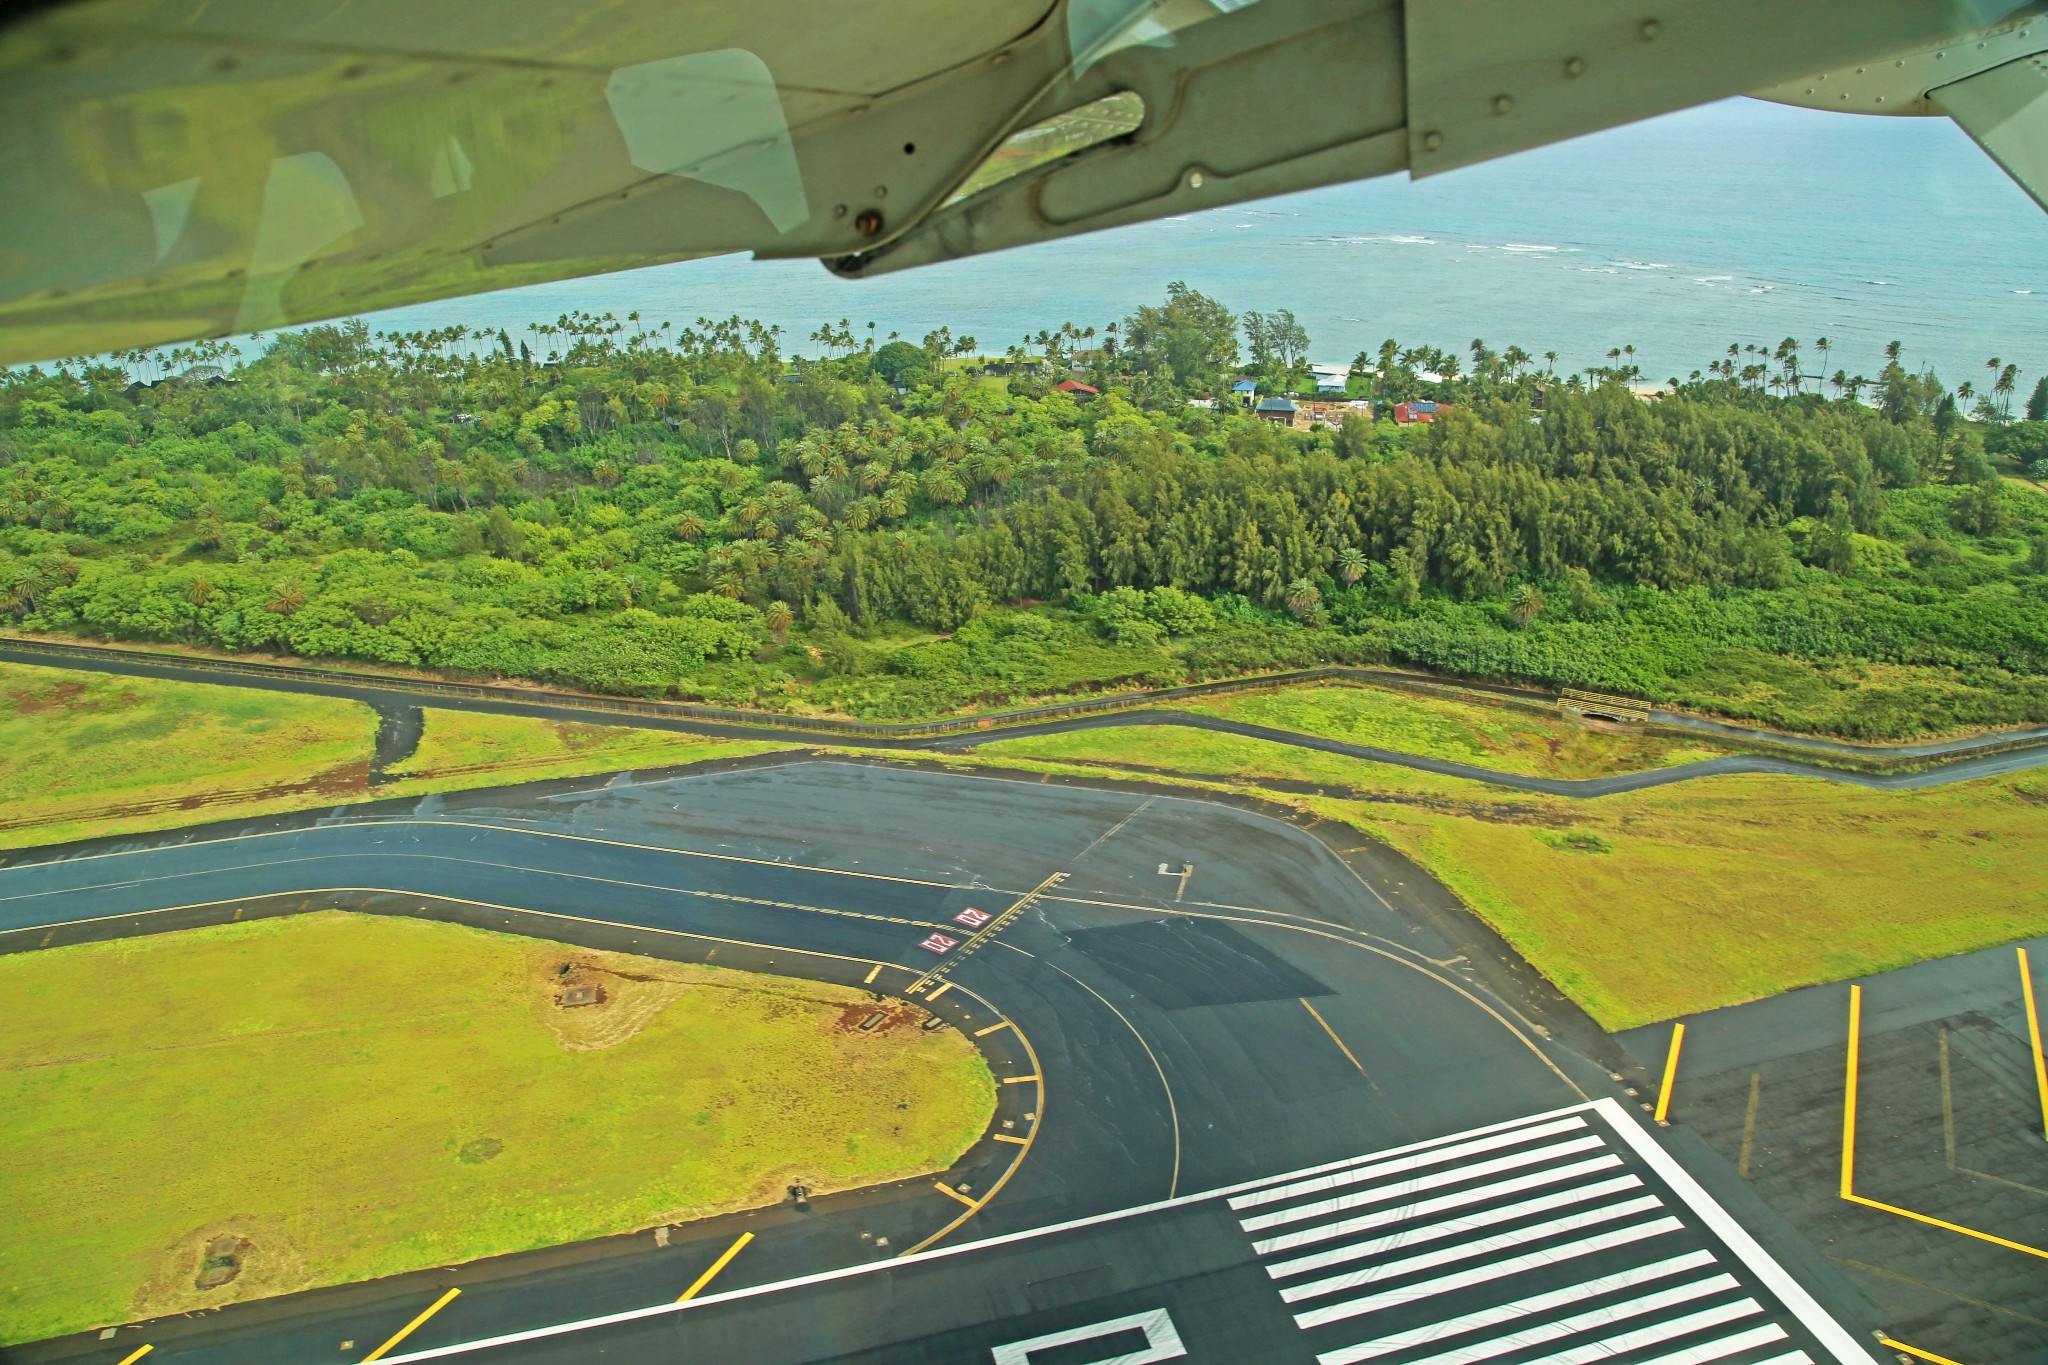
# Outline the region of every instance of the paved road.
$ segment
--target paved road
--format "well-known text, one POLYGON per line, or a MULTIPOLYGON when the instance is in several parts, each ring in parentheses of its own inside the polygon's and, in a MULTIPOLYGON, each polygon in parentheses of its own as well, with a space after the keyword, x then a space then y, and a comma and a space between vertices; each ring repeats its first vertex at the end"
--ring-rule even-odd
MULTIPOLYGON (((0 951, 337 903, 379 913, 427 913, 578 942, 903 990, 940 960, 919 945, 933 931, 969 936, 956 919, 970 905, 1000 912, 1057 873, 1064 877, 921 999, 948 1024, 979 1035, 1003 1084, 996 1131, 944 1176, 950 1192, 924 1181, 692 1225, 658 1247, 650 1234, 229 1308, 218 1315, 19 1348, 9 1360, 116 1360, 146 1339, 158 1361, 357 1360, 452 1285, 465 1293, 404 1343, 414 1353, 668 1302, 744 1230, 756 1236, 715 1282, 720 1294, 790 1283, 776 1359, 826 1359, 886 1321, 892 1345, 856 1359, 972 1359, 946 1322, 904 1305, 937 1300, 1018 1340, 1082 1327, 1146 1285, 1225 1310, 1268 1276, 1242 1230, 1208 1212, 1163 1237, 1183 1260, 1046 1251, 1023 1234, 1505 1123, 1615 1092, 1603 1066, 1533 1027, 1494 995, 1458 935, 1428 927, 1396 865, 1376 888, 1303 830, 1240 810, 1178 798, 817 761, 668 781, 602 780, 433 797, 23 857, 0 870, 0 951), (921 1290, 924 1263, 861 1272, 883 1287, 861 1322, 821 1289, 918 1245, 938 1248, 1012 1238, 946 1263, 943 1292, 921 1290)), ((1290 1325, 1269 1288, 1239 1335, 1189 1353, 1195 1360, 1310 1359, 1316 1339, 1290 1325)), ((509 1358, 673 1360, 680 1328, 671 1327, 509 1358)), ((1527 1297, 1571 1289, 1570 1277, 1515 1282, 1514 1257, 1491 1257, 1500 1289, 1527 1297)), ((1806 1280, 1838 1315, 1867 1322, 1872 1310, 1823 1272, 1806 1280)), ((708 1340, 757 1341, 751 1308, 708 1340)), ((1762 1308, 1798 1340, 1800 1315, 1776 1298, 1762 1308)), ((1619 1303, 1619 1288, 1586 1290, 1592 1313, 1619 1303)), ((1539 1249, 1572 1240, 1562 1228, 1526 1234, 1539 1249)), ((1767 1212, 1741 1206, 1768 1241, 1779 1233, 1767 1212)), ((1798 1247, 1771 1243, 1779 1260, 1810 1270, 1798 1247)), ((1637 1265, 1626 1257, 1592 1267, 1595 1281, 1637 1265)), ((1675 1299, 1642 1324, 1688 1320, 1675 1299)), ((1061 1348, 1023 1361, 1103 1359, 1061 1348)), ((1473 1168, 1456 1188, 1479 1189, 1489 1173, 1473 1168)), ((700 1358, 756 1359, 734 1345, 700 1358)), ((1521 1229, 1552 1222, 1520 1210, 1521 1229)))
POLYGON ((1866 746, 1735 726, 1659 711, 1656 720, 1725 739, 1801 747, 1845 757, 1941 761, 1908 773, 1869 773, 1767 755, 1740 754, 1611 777, 1563 779, 1530 776, 1176 710, 1131 710, 1018 723, 997 715, 986 729, 922 738, 842 737, 766 722, 744 724, 658 715, 618 714, 576 705, 572 697, 550 702, 473 695, 453 696, 406 687, 404 680, 368 681, 374 675, 356 674, 347 682, 319 680, 317 669, 296 670, 291 677, 258 676, 123 652, 127 657, 76 657, 39 652, 31 644, 0 644, 0 661, 345 698, 375 706, 387 721, 379 736, 379 765, 418 742, 416 707, 425 706, 654 729, 724 738, 781 741, 819 747, 919 750, 954 749, 1024 737, 1140 725, 1184 726, 1479 781, 1509 789, 1574 798, 1607 796, 1722 775, 1767 774, 1810 777, 1873 789, 1898 790, 1925 788, 2048 766, 2048 727, 1896 747, 1866 746))

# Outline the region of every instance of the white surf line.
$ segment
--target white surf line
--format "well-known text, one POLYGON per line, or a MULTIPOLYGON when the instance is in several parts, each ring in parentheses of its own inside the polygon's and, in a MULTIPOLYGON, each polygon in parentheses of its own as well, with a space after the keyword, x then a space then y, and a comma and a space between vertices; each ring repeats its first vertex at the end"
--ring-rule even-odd
POLYGON ((1504 1278, 1532 1269, 1624 1246, 1685 1228, 1676 1217, 1664 1217, 1653 1221, 1424 1281, 1295 1315, 1298 1326, 1307 1329, 1504 1278))
MULTIPOLYGON (((1762 1312, 1762 1306, 1751 1298, 1574 1347, 1554 1354, 1527 1361, 1523 1365, 1585 1365, 1617 1359, 1626 1359, 1639 1348, 1656 1345, 1762 1312)), ((1742 1343, 1722 1349, 1720 1344, 1690 1348, 1659 1358, 1671 1365, 1699 1365, 1745 1348, 1785 1339, 1788 1334, 1775 1324, 1767 1324, 1723 1340, 1742 1343)))
POLYGON ((1346 1211, 1393 1198, 1527 1166, 1560 1157, 1605 1147, 1605 1139, 1590 1133, 1581 1138, 1409 1180, 1400 1181, 1240 1220, 1246 1232, 1254 1232, 1322 1216, 1327 1213, 1346 1211))
MULTIPOLYGON (((1536 1198, 1417 1228, 1406 1228, 1391 1235, 1266 1266, 1269 1276, 1276 1279, 1426 1243, 1523 1217, 1585 1202, 1632 1188, 1641 1188, 1641 1181, 1634 1176, 1623 1176, 1594 1184, 1560 1191, 1536 1198)), ((1661 1207, 1661 1203, 1652 1196, 1644 1207, 1661 1207)))
POLYGON ((1620 1103, 1610 1097, 1595 1101, 1592 1107, 1610 1122, 1623 1140, 1808 1330, 1843 1365, 1879 1365, 1875 1357, 1813 1299, 1811 1295, 1735 1221, 1620 1103))
MULTIPOLYGON (((1731 1275, 1723 1273, 1547 1323, 1533 1325, 1511 1333, 1408 1362, 1408 1365, 1471 1365, 1588 1330, 1603 1329, 1646 1314, 1740 1288, 1740 1283, 1731 1275)), ((1319 1365, 1348 1365, 1411 1346, 1423 1345, 1472 1329, 1457 1319, 1358 1347, 1318 1356, 1319 1365)))
POLYGON ((1615 1205, 1576 1213, 1558 1219, 1309 1282, 1280 1290, 1283 1301, 1289 1302, 1354 1289, 1389 1278, 1456 1263, 1563 1234, 1580 1231, 1638 1214, 1663 1210, 1663 1203, 1651 1194, 1615 1205))
POLYGON ((1404 1350, 1583 1301, 1601 1295, 1628 1289, 1688 1271, 1712 1267, 1716 1260, 1709 1250, 1696 1250, 1681 1255, 1451 1318, 1319 1355, 1319 1365, 1353 1365, 1391 1352, 1404 1350))
POLYGON ((1523 1130, 1510 1131, 1423 1152, 1398 1159, 1354 1167, 1344 1171, 1277 1186, 1232 1198, 1228 1204, 1235 1211, 1314 1194, 1318 1194, 1342 1187, 1505 1148, 1570 1131, 1586 1131, 1585 1120, 1575 1116, 1523 1130))
MULTIPOLYGON (((1464 1207, 1622 1166, 1621 1157, 1608 1153, 1593 1158, 1434 1198, 1295 1231, 1255 1242, 1254 1251, 1263 1256, 1380 1227, 1398 1224, 1413 1218, 1464 1207)), ((1643 1182, 1632 1174, 1607 1183, 1637 1187, 1643 1182)), ((1283 1262, 1281 1267, 1268 1267, 1275 1278, 1291 1272, 1283 1262)))

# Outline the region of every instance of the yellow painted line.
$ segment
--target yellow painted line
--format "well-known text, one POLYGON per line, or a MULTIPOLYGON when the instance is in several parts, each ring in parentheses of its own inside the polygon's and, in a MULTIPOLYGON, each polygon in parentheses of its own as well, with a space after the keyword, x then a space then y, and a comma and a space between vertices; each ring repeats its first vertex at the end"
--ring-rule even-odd
POLYGON ((1011 1026, 1009 1021, 1005 1019, 976 1031, 972 1036, 977 1037, 982 1037, 1004 1028, 1011 1026))
POLYGON ((927 998, 927 1002, 935 1000, 952 988, 953 983, 948 980, 939 985, 936 989, 931 991, 927 998))
POLYGON ((381 1359, 461 1293, 460 1288, 451 1288, 438 1299, 375 1350, 362 1359, 365 1363, 381 1359))
POLYGON ((940 1192, 966 1205, 971 1209, 978 1209, 980 1205, 972 1198, 962 1193, 943 1182, 934 1182, 934 1187, 940 1192))
POLYGON ((1761 1073, 1753 1071, 1746 1111, 1738 1165, 1738 1176, 1747 1180, 1750 1165, 1760 1091, 1761 1073))
POLYGON ((1843 1128, 1843 1147, 1840 1180, 1840 1196, 1845 1200, 1853 1200, 1854 1160, 1860 1041, 1861 987, 1853 984, 1850 988, 1850 1000, 1843 1128))
POLYGON ((1959 1365, 1959 1363, 1951 1359, 1913 1347, 1887 1337, 1880 1336, 1878 1339, 1881 1345, 1907 1354, 1936 1365, 1959 1365))
POLYGON ((752 1232, 745 1232, 691 1284, 675 1302, 681 1303, 693 1299, 721 1272, 753 1238, 752 1232))
POLYGON ((153 1350, 153 1345, 145 1344, 120 1361, 120 1365, 133 1365, 133 1362, 139 1361, 153 1350))
POLYGON ((1300 1002, 1350 1062, 1364 1075, 1365 1069, 1341 1038, 1307 999, 1303 998, 1300 1002))
POLYGON ((1007 1085, 1040 1081, 1040 1075, 1034 1074, 1033 1075, 1009 1077, 1003 1078, 1001 1083, 1007 1085))
POLYGON ((864 984, 872 984, 878 977, 884 964, 878 963, 874 966, 864 979, 864 984))
POLYGON ((2021 976, 2030 1037, 2033 1064, 2042 1111, 2044 1136, 2048 1136, 2048 1060, 2044 1060, 2041 1032, 2026 948, 2017 948, 2019 972, 2021 976))
POLYGON ((1021 1138, 1009 1134, 999 1133, 993 1135, 995 1141, 1028 1147, 1030 1141, 1026 1138, 1021 1138))
POLYGON ((2048 1252, 2034 1247, 1861 1196, 1852 1194, 1845 1196, 1848 1202, 1888 1213, 2043 1259, 2048 1261, 2048 1252))
POLYGON ((1654 1116, 1655 1121, 1660 1125, 1666 1124, 1670 1101, 1676 1075, 1685 1029, 1683 1022, 1674 1026, 1654 1116))

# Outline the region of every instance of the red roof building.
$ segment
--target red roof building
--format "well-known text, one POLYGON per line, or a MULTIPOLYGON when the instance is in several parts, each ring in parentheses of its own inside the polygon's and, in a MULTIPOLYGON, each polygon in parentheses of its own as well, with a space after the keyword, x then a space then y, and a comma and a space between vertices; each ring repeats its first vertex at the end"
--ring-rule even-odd
POLYGON ((1393 413, 1395 422, 1400 425, 1410 425, 1420 423, 1432 423, 1440 413, 1448 410, 1447 406, 1426 400, 1419 400, 1394 405, 1393 413))
POLYGON ((1081 397, 1093 397, 1099 395, 1099 390, 1087 384, 1068 378, 1053 386, 1053 391, 1066 393, 1081 397))

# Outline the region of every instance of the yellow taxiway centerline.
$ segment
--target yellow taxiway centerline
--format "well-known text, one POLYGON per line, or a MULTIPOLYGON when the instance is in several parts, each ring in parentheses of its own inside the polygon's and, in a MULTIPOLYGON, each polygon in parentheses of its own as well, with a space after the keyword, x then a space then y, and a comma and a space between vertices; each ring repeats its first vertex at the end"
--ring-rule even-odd
POLYGON ((698 1295, 738 1254, 755 1236, 750 1232, 745 1232, 698 1277, 675 1301, 680 1303, 689 1301, 698 1295))
POLYGON ((439 1298, 375 1350, 363 1358, 364 1364, 381 1359, 460 1294, 460 1288, 450 1288, 439 1298))

